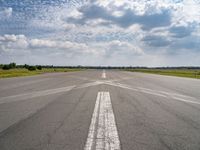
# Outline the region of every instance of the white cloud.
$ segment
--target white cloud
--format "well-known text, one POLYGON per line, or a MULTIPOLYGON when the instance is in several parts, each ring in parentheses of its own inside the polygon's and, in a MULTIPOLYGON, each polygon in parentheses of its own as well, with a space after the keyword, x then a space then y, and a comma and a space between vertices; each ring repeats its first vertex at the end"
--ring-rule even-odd
POLYGON ((32 39, 31 41, 30 39, 30 46, 34 48, 56 48, 57 44, 55 41, 45 40, 36 39, 32 39))
POLYGON ((12 16, 13 9, 10 7, 6 8, 3 8, 2 11, 0 7, 0 19, 3 19, 8 18, 12 16))
POLYGON ((15 49, 26 49, 28 47, 28 43, 27 38, 23 35, 17 35, 11 34, 13 35, 7 35, 7 34, 3 36, 0 36, 0 45, 2 48, 2 50, 7 51, 13 51, 15 49))
POLYGON ((144 51, 139 47, 135 45, 131 44, 127 42, 117 41, 119 40, 115 40, 113 41, 112 41, 108 43, 109 47, 109 49, 110 51, 123 53, 128 52, 129 54, 133 53, 134 54, 140 54, 138 55, 144 54, 144 51))
POLYGON ((55 41, 51 40, 37 39, 31 39, 29 45, 33 48, 41 48, 50 49, 54 49, 58 50, 61 49, 75 53, 91 53, 91 54, 95 52, 89 47, 86 44, 82 43, 78 43, 67 41, 55 41))
POLYGON ((10 41, 14 42, 18 39, 17 38, 16 36, 12 34, 13 35, 7 35, 7 34, 3 36, 0 36, 0 41, 10 41))
POLYGON ((122 11, 114 11, 112 14, 113 16, 120 17, 124 15, 124 12, 122 11))
POLYGON ((127 58, 131 57, 140 56, 144 55, 145 53, 142 48, 141 48, 137 45, 127 42, 125 42, 117 40, 112 40, 114 41, 102 42, 94 42, 89 46, 92 48, 96 50, 99 57, 99 59, 108 58, 112 60, 116 58, 122 57, 123 58, 127 58))
POLYGON ((54 40, 42 39, 30 39, 23 35, 7 35, 7 34, 3 36, 0 36, 0 42, 1 50, 7 51, 14 51, 20 49, 21 49, 29 51, 31 50, 34 51, 34 49, 47 50, 53 50, 52 53, 56 53, 57 51, 64 50, 65 52, 77 54, 77 53, 82 54, 96 54, 96 51, 84 43, 78 43, 67 41, 54 40))
POLYGON ((69 12, 66 16, 70 17, 79 18, 82 16, 82 13, 80 12, 75 8, 70 11, 69 12))
POLYGON ((64 30, 68 30, 66 31, 71 30, 77 27, 76 26, 75 24, 70 24, 66 23, 64 24, 63 25, 64 30))
MULTIPOLYGON (((55 4, 50 4, 46 5, 46 1, 42 3, 38 2, 35 7, 33 2, 28 6, 23 2, 15 5, 19 5, 18 10, 22 5, 32 10, 27 13, 26 10, 13 13, 13 8, 8 8, 3 6, 0 10, 0 18, 6 19, 12 17, 12 19, 5 20, 4 29, 0 29, 0 51, 9 52, 24 50, 28 51, 35 56, 35 59, 43 58, 47 56, 56 56, 60 64, 67 61, 81 64, 81 62, 88 65, 93 64, 99 64, 104 63, 104 65, 117 64, 133 65, 136 64, 149 65, 159 64, 164 65, 168 63, 167 59, 172 56, 167 57, 172 51, 176 52, 182 49, 186 49, 192 53, 198 50, 197 42, 200 38, 200 5, 199 0, 112 0, 72 1, 63 1, 59 4, 61 1, 48 0, 55 4), (24 34, 27 36, 21 35, 13 35, 15 34, 24 34), (14 25, 15 20, 19 21, 14 25), (154 62, 150 60, 155 59, 154 62), (12 22, 6 22, 10 20, 12 22)), ((50 59, 46 61, 52 63, 50 59)), ((173 62, 178 62, 178 60, 173 62)))

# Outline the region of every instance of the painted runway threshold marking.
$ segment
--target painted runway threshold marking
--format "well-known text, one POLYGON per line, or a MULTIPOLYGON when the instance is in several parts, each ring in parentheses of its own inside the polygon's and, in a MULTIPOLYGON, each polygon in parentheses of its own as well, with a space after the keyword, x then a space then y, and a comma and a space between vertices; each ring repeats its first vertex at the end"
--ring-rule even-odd
POLYGON ((106 74, 104 69, 103 71, 102 76, 102 78, 106 78, 106 74))
POLYGON ((84 150, 120 150, 120 143, 119 139, 113 111, 111 101, 109 92, 98 92, 98 93, 94 110, 88 134, 88 136, 84 150))

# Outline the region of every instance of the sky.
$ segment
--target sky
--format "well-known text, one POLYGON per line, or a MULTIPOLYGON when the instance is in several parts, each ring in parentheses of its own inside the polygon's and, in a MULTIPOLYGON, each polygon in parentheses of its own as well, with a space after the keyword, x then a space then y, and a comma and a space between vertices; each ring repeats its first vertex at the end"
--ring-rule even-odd
POLYGON ((15 62, 18 64, 65 65, 79 65, 102 66, 147 66, 151 67, 166 66, 200 66, 200 0, 0 0, 0 63, 6 63, 15 62))

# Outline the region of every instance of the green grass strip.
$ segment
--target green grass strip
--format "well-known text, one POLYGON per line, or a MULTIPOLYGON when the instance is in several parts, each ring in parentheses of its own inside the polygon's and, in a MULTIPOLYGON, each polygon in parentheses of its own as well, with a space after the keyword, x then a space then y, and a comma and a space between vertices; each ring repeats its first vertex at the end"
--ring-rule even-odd
POLYGON ((184 77, 193 78, 200 79, 200 70, 196 70, 184 69, 127 69, 127 71, 136 72, 149 73, 153 74, 166 75, 171 76, 184 77))
POLYGON ((44 68, 41 70, 30 71, 26 69, 16 69, 4 70, 0 69, 0 78, 18 77, 23 76, 29 76, 41 74, 45 73, 58 72, 66 72, 79 71, 83 69, 73 69, 69 68, 71 69, 67 68, 44 68))

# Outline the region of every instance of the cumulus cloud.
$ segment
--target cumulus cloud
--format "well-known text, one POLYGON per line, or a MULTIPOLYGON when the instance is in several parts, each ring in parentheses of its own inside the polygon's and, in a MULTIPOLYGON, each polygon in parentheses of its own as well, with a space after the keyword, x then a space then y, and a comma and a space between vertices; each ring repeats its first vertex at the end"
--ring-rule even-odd
POLYGON ((56 48, 56 47, 58 44, 57 45, 56 41, 45 40, 37 39, 33 39, 31 40, 30 41, 30 46, 33 48, 56 48))
POLYGON ((184 1, 180 1, 178 5, 174 5, 175 11, 173 11, 174 20, 175 24, 183 25, 187 25, 189 23, 193 23, 195 22, 200 23, 200 8, 199 10, 200 5, 200 1, 198 0, 182 0, 184 1))
POLYGON ((24 49, 29 50, 40 49, 55 50, 55 53, 60 50, 64 50, 69 53, 73 53, 75 54, 80 53, 84 54, 83 53, 95 54, 96 52, 85 44, 86 43, 78 43, 67 41, 48 40, 46 39, 30 39, 28 38, 24 35, 16 35, 12 34, 14 35, 8 35, 0 36, 0 45, 3 51, 13 51, 19 49, 24 49))
POLYGON ((27 38, 23 35, 3 35, 5 36, 0 36, 0 45, 2 49, 0 49, 1 50, 7 51, 11 51, 15 49, 26 49, 28 47, 28 43, 27 38))
POLYGON ((122 55, 126 54, 125 55, 129 54, 127 55, 133 55, 133 54, 137 55, 141 55, 144 54, 144 51, 139 47, 133 44, 127 42, 123 42, 118 40, 113 40, 115 41, 111 41, 105 44, 106 54, 108 56, 110 56, 115 53, 115 54, 117 53, 122 55))
MULTIPOLYGON (((22 57, 34 57, 35 62, 52 63, 52 58, 56 57, 58 63, 62 65, 62 62, 73 64, 99 65, 100 64, 109 65, 120 64, 133 65, 135 64, 148 65, 150 61, 154 64, 159 63, 164 65, 170 62, 172 54, 177 58, 187 58, 183 55, 192 56, 199 52, 200 30, 200 2, 197 0, 136 0, 92 0, 88 1, 82 0, 78 1, 74 0, 67 1, 55 0, 42 1, 38 0, 32 0, 20 2, 13 0, 11 6, 9 1, 0 1, 0 59, 3 63, 6 57, 12 53, 12 58, 18 60, 24 60, 13 55, 19 55, 22 57), (154 62, 150 60, 155 59, 157 60, 154 62)), ((171 61, 178 64, 178 61, 171 61)))
POLYGON ((139 15, 135 14, 133 10, 129 9, 124 10, 119 16, 116 16, 116 14, 111 14, 112 11, 108 11, 106 8, 96 5, 91 5, 87 6, 83 6, 78 10, 82 13, 82 17, 78 19, 72 17, 68 18, 68 21, 71 22, 80 24, 84 24, 89 20, 101 19, 105 20, 109 23, 117 25, 121 27, 126 28, 134 24, 138 24, 142 26, 145 29, 149 29, 157 27, 168 26, 171 24, 171 19, 170 12, 167 10, 162 10, 161 12, 153 14, 147 14, 139 15))
POLYGON ((75 53, 79 52, 77 53, 95 53, 95 51, 93 50, 85 44, 83 43, 78 43, 67 41, 55 41, 51 40, 37 39, 31 39, 29 42, 30 47, 33 48, 38 48, 55 49, 62 49, 75 53))

